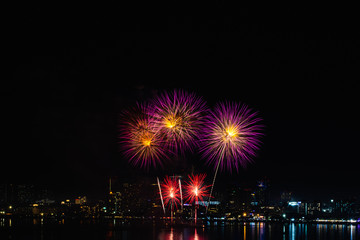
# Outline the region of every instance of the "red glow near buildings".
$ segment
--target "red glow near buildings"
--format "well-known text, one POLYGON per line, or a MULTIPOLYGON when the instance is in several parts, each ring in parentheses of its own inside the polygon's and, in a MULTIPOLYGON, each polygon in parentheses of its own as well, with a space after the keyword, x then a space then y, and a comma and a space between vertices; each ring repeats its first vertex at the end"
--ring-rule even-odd
POLYGON ((176 182, 176 178, 171 178, 173 177, 166 176, 163 183, 161 185, 162 190, 163 194, 164 204, 167 205, 172 205, 176 207, 179 203, 180 205, 180 190, 177 180, 176 182))
POLYGON ((205 185, 204 182, 206 175, 207 174, 199 174, 197 175, 189 175, 189 180, 185 185, 185 198, 187 202, 196 204, 199 201, 203 201, 203 198, 209 196, 209 187, 212 185, 205 185))

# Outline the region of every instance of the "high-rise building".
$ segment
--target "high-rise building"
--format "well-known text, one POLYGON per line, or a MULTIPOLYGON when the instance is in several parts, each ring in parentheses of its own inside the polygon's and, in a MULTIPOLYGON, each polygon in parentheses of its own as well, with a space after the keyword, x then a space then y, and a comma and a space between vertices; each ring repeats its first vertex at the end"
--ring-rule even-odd
POLYGON ((307 211, 308 215, 317 216, 321 213, 321 202, 319 201, 312 201, 314 202, 309 202, 307 205, 307 211))
POLYGON ((0 206, 3 205, 5 205, 7 201, 7 184, 0 184, 0 206))
POLYGON ((35 199, 35 190, 34 185, 30 184, 1 184, 0 187, 0 204, 9 204, 26 205, 34 201, 35 199))
MULTIPOLYGON (((145 187, 144 189, 144 183, 139 182, 137 183, 124 183, 120 192, 122 196, 121 203, 121 210, 124 215, 131 216, 142 216, 148 209, 147 202, 148 198, 147 197, 147 191, 145 187)), ((150 202, 149 205, 151 204, 150 202)))
POLYGON ((226 211, 231 212, 239 212, 242 206, 242 190, 239 186, 233 185, 235 186, 232 186, 227 189, 226 198, 226 211))
POLYGON ((35 190, 34 185, 30 184, 20 184, 22 185, 17 185, 16 192, 16 200, 17 204, 24 205, 34 202, 35 198, 35 190))
POLYGON ((268 178, 265 178, 258 181, 255 192, 255 196, 259 206, 265 206, 269 205, 269 182, 268 178))
POLYGON ((304 200, 302 201, 301 202, 299 206, 299 211, 300 215, 305 216, 309 215, 308 214, 308 202, 304 200))
POLYGON ((284 206, 285 206, 291 201, 292 197, 292 192, 286 191, 285 191, 281 193, 281 200, 280 204, 284 206))
POLYGON ((354 199, 341 199, 337 200, 334 200, 333 206, 334 204, 334 209, 333 211, 335 216, 340 217, 349 217, 353 215, 356 211, 356 200, 354 199))

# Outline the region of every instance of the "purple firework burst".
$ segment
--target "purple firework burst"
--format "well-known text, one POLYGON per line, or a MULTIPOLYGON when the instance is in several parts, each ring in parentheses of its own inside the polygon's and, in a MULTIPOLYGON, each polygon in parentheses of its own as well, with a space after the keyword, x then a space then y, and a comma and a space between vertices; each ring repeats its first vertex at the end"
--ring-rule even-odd
POLYGON ((193 93, 189 93, 182 90, 175 90, 169 93, 166 92, 156 98, 152 103, 150 113, 154 119, 155 123, 154 125, 157 133, 166 140, 169 148, 176 152, 182 152, 187 149, 191 149, 197 145, 199 133, 204 123, 205 113, 207 110, 205 103, 202 98, 198 97, 193 93))
POLYGON ((262 130, 264 126, 260 123, 261 119, 257 116, 257 112, 254 112, 244 104, 224 102, 225 103, 219 103, 209 115, 206 122, 206 125, 201 143, 202 156, 206 159, 209 165, 213 165, 217 168, 224 169, 231 171, 235 168, 237 172, 240 166, 244 167, 250 162, 252 162, 252 158, 256 156, 256 152, 259 148, 260 142, 259 137, 263 135, 262 130))

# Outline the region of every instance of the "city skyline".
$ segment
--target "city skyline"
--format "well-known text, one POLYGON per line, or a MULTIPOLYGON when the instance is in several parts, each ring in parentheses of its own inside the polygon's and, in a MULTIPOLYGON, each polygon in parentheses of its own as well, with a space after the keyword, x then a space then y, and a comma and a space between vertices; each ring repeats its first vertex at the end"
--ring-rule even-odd
POLYGON ((200 221, 206 219, 213 221, 241 221, 290 222, 306 223, 310 222, 333 223, 347 223, 354 224, 359 223, 360 204, 359 199, 342 197, 323 200, 315 199, 299 199, 290 192, 283 192, 279 199, 271 199, 269 194, 270 186, 268 180, 264 179, 251 188, 235 185, 228 185, 215 193, 213 200, 209 201, 205 198, 211 196, 206 193, 205 188, 199 188, 201 193, 193 192, 193 186, 187 185, 186 179, 179 176, 171 177, 167 176, 158 183, 150 182, 143 179, 136 182, 114 182, 110 180, 106 196, 100 199, 93 199, 83 195, 69 196, 63 196, 54 200, 53 195, 46 190, 33 185, 0 184, 0 217, 25 217, 53 219, 87 219, 122 218, 126 219, 137 218, 154 220, 169 219, 170 215, 172 220, 190 220, 197 215, 200 221), (185 187, 180 183, 180 179, 185 183, 185 187))
POLYGON ((358 75, 356 61, 360 49, 356 45, 357 36, 351 30, 351 23, 346 20, 337 24, 326 15, 327 22, 316 21, 306 26, 299 23, 299 14, 284 13, 277 18, 265 19, 272 14, 265 15, 256 22, 248 19, 255 13, 244 11, 236 18, 218 16, 214 22, 209 19, 172 17, 148 22, 132 19, 120 20, 111 16, 84 22, 74 16, 63 22, 49 16, 50 20, 45 22, 33 15, 26 21, 32 28, 21 28, 13 37, 11 45, 13 53, 9 58, 13 78, 5 83, 1 101, 4 109, 3 130, 6 143, 3 147, 6 160, 9 164, 1 175, 1 183, 32 183, 52 187, 63 193, 89 192, 94 195, 102 193, 109 177, 127 178, 133 175, 152 177, 189 172, 193 166, 196 172, 213 176, 213 169, 208 168, 196 153, 182 157, 182 164, 149 172, 130 166, 118 149, 118 114, 128 106, 134 106, 137 101, 145 101, 164 90, 181 89, 198 93, 212 107, 219 101, 226 99, 244 103, 257 110, 264 120, 265 134, 258 157, 246 168, 230 175, 219 173, 217 180, 220 185, 235 182, 253 182, 267 175, 276 191, 287 190, 297 192, 304 197, 328 198, 333 195, 360 195, 356 165, 359 128, 357 115, 359 84, 356 80, 358 75), (164 32, 145 31, 155 25, 160 27, 164 32), (121 27, 129 27, 122 31, 110 31, 121 27), (27 35, 34 37, 20 41, 27 35), (78 27, 84 32, 77 35, 78 27), (289 21, 280 21, 285 16, 289 21))

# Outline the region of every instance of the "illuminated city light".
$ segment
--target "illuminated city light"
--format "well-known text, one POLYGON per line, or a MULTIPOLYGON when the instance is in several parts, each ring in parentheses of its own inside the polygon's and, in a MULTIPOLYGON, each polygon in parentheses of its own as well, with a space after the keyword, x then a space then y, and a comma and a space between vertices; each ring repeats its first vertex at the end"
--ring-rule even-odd
POLYGON ((299 206, 300 203, 301 205, 301 202, 289 202, 288 205, 293 206, 299 206))

